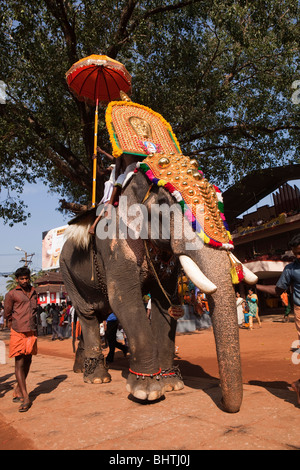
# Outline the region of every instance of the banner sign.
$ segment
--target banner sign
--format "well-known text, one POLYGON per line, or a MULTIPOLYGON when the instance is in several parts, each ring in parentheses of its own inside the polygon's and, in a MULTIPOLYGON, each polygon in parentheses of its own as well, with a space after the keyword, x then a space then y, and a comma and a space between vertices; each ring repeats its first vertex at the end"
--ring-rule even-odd
POLYGON ((239 227, 238 229, 238 233, 234 235, 236 236, 234 237, 247 235, 253 233, 267 229, 269 229, 285 223, 286 219, 285 215, 283 214, 282 214, 276 218, 273 219, 268 222, 252 227, 245 227, 247 228, 239 227))
POLYGON ((67 225, 49 230, 42 233, 42 270, 56 269, 60 267, 59 263, 59 259, 62 248, 65 240, 64 235, 66 228, 69 226, 67 225))

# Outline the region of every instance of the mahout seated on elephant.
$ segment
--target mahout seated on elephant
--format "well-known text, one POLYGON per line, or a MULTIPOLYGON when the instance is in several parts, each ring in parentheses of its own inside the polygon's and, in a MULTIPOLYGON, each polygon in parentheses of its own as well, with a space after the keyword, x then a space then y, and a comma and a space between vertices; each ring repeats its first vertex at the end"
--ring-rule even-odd
MULTIPOLYGON (((104 237, 105 220, 98 224, 95 238, 87 232, 94 221, 94 215, 88 214, 69 227, 68 236, 63 248, 60 260, 61 270, 67 291, 80 318, 85 348, 80 347, 77 352, 74 367, 83 371, 85 383, 106 383, 111 380, 101 348, 99 324, 112 310, 116 315, 128 338, 130 353, 130 366, 127 381, 127 391, 140 400, 158 400, 166 391, 179 390, 184 386, 183 379, 174 367, 176 320, 168 314, 169 302, 176 303, 178 274, 181 266, 195 285, 207 294, 213 325, 219 367, 223 408, 229 412, 238 412, 242 401, 242 382, 235 296, 231 277, 232 261, 226 249, 219 249, 199 236, 199 232, 187 220, 182 207, 164 184, 156 184, 149 180, 149 172, 139 170, 131 178, 121 195, 118 208, 114 208, 112 218, 106 227, 108 236, 104 237), (169 234, 164 236, 165 227, 161 224, 153 231, 153 221, 161 220, 162 208, 169 208, 169 234), (147 318, 142 296, 150 292, 152 301, 151 324, 147 318), (133 207, 143 213, 143 234, 137 227, 137 212, 132 211, 133 207), (153 267, 160 281, 159 285, 153 267)), ((202 178, 206 199, 203 207, 209 206, 214 214, 216 195, 215 188, 202 178)), ((186 172, 193 169, 189 158, 179 155, 176 164, 183 164, 186 172)), ((160 155, 150 155, 149 160, 156 159, 164 172, 168 170, 167 159, 163 162, 160 155)), ((245 267, 245 281, 255 283, 256 279, 245 267)), ((199 179, 194 176, 195 184, 199 184, 199 179)))

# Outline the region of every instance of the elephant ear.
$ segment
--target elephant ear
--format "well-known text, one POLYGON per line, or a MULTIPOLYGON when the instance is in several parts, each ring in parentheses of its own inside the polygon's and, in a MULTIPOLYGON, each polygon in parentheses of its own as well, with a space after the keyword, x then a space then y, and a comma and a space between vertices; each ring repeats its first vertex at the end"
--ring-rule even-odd
POLYGON ((181 154, 174 154, 164 155, 156 153, 149 155, 144 161, 137 164, 139 170, 143 172, 151 183, 165 188, 175 199, 181 207, 182 211, 194 230, 203 242, 214 247, 229 250, 233 249, 233 242, 223 212, 224 211, 222 197, 220 190, 215 186, 211 184, 204 178, 203 173, 198 167, 198 162, 188 157, 181 154))

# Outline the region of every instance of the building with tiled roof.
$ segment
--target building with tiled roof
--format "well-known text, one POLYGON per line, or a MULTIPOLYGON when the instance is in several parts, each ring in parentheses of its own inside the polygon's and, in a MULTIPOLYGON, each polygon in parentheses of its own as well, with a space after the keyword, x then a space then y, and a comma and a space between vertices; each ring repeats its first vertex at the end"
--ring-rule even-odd
POLYGON ((68 298, 61 274, 58 272, 46 272, 35 281, 36 286, 35 288, 37 292, 38 296, 38 304, 44 307, 48 304, 55 303, 61 304, 61 302, 65 302, 68 298))

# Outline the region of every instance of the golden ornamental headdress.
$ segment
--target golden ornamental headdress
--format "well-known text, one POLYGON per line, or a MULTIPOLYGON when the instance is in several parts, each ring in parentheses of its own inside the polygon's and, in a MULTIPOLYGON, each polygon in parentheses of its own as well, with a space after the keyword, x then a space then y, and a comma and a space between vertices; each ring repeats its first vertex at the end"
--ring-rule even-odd
POLYGON ((144 157, 151 153, 181 153, 180 146, 173 132, 170 124, 158 113, 145 106, 132 102, 125 93, 121 94, 122 101, 113 101, 109 103, 106 112, 106 123, 112 146, 112 154, 116 159, 124 153, 144 157))

